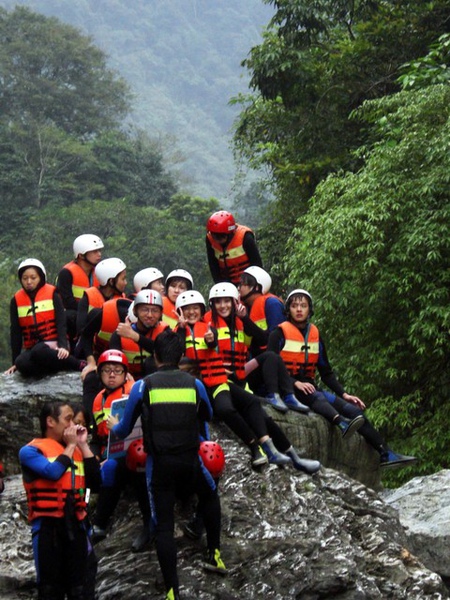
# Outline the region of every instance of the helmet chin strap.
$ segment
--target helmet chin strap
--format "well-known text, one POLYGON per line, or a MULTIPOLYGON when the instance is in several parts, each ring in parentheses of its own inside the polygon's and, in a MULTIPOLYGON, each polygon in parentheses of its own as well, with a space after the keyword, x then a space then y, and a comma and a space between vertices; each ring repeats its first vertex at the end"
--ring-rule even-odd
POLYGON ((240 296, 241 301, 245 302, 251 295, 258 292, 257 288, 255 286, 244 296, 240 296))
POLYGON ((96 264, 94 263, 93 263, 86 258, 86 254, 82 254, 84 255, 81 255, 83 260, 88 263, 91 267, 95 268, 96 264))

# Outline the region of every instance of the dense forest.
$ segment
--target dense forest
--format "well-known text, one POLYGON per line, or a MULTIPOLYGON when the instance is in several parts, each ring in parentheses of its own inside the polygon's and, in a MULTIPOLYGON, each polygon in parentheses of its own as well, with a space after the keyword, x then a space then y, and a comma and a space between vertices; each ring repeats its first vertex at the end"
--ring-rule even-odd
POLYGON ((127 116, 127 123, 144 130, 164 147, 166 164, 183 178, 183 187, 193 194, 205 197, 218 197, 229 205, 237 190, 243 186, 240 179, 236 178, 231 146, 232 124, 238 113, 238 108, 229 104, 230 97, 248 89, 248 79, 240 64, 252 46, 260 41, 263 27, 273 13, 273 9, 259 0, 229 0, 225 2, 212 2, 208 0, 133 0, 78 0, 74 2, 62 2, 58 0, 0 0, 0 6, 10 10, 16 5, 25 6, 48 17, 54 17, 77 28, 83 33, 92 37, 93 43, 106 54, 108 66, 121 74, 130 87, 133 95, 131 109, 127 116))
MULTIPOLYGON (((234 205, 252 226, 261 221, 258 237, 265 264, 274 277, 274 292, 283 295, 295 286, 309 289, 315 299, 315 320, 323 331, 333 365, 347 388, 366 400, 371 417, 397 449, 421 457, 420 465, 403 470, 399 479, 449 466, 449 396, 450 264, 449 215, 450 141, 450 1, 393 1, 267 0, 272 15, 262 39, 242 53, 251 91, 229 95, 240 112, 235 124, 234 144, 237 160, 266 175, 265 188, 257 182, 234 205)), ((124 125, 131 112, 133 89, 109 64, 105 55, 93 42, 71 26, 22 8, 0 12, 0 161, 0 215, 3 226, 0 248, 0 266, 8 297, 17 289, 16 261, 30 254, 43 259, 53 277, 69 253, 73 237, 88 230, 104 238, 107 254, 123 257, 131 273, 150 264, 166 272, 175 267, 189 268, 202 292, 209 286, 203 239, 206 216, 220 205, 217 199, 191 195, 171 167, 164 147, 146 130, 124 125)), ((0 307, 1 351, 7 364, 7 304, 0 307)))

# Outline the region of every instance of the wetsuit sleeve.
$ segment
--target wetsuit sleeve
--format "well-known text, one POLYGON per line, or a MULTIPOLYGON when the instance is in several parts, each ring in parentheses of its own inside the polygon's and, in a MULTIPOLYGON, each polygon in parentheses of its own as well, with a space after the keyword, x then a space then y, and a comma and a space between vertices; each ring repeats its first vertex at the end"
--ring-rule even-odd
POLYGON ((102 319, 102 308, 98 308, 90 311, 89 315, 79 341, 81 350, 86 358, 93 355, 93 348, 94 338, 95 334, 99 332, 101 327, 102 319))
POLYGON ((220 271, 218 262, 213 249, 208 238, 206 236, 206 240, 207 258, 209 267, 212 278, 215 284, 223 281, 220 271))
POLYGON ((277 326, 286 320, 283 303, 277 298, 270 297, 266 299, 265 308, 265 313, 267 325, 267 330, 270 332, 274 330, 277 326))
POLYGON ((282 349, 284 345, 285 340, 283 331, 278 327, 272 331, 269 336, 268 341, 267 350, 272 351, 279 354, 282 349))
POLYGON ((73 294, 72 286, 73 282, 73 277, 71 272, 68 269, 64 268, 58 274, 56 286, 63 302, 65 309, 77 310, 78 304, 73 294))
POLYGON ((119 438, 124 439, 130 434, 138 418, 142 412, 142 406, 143 398, 146 386, 143 380, 140 380, 135 383, 132 388, 125 406, 123 417, 118 424, 115 425, 112 429, 113 433, 119 438))
POLYGON ((241 319, 243 323, 244 329, 246 335, 252 338, 252 343, 258 346, 266 346, 268 337, 268 332, 264 330, 259 327, 252 321, 248 315, 247 315, 241 319))
POLYGON ((56 289, 53 295, 53 299, 55 314, 55 318, 57 333, 58 347, 60 348, 69 349, 69 345, 67 335, 65 311, 62 300, 57 290, 56 289))
POLYGON ((212 417, 213 413, 212 407, 205 387, 203 383, 198 379, 195 380, 197 390, 198 412, 198 416, 201 421, 210 421, 212 417))
POLYGON ((12 355, 12 364, 14 364, 16 359, 22 351, 23 339, 22 334, 22 330, 19 324, 17 305, 15 298, 16 297, 12 297, 10 305, 10 340, 12 355))
POLYGON ((243 246, 244 250, 248 257, 249 261, 252 266, 256 266, 263 267, 262 261, 256 241, 254 234, 251 232, 246 232, 244 236, 243 242, 243 246))
POLYGON ((118 350, 122 351, 121 336, 118 335, 115 331, 111 336, 109 343, 109 348, 111 349, 118 350))
POLYGON ((78 304, 77 311, 76 329, 79 336, 82 332, 86 324, 88 318, 89 310, 89 300, 87 294, 84 292, 78 304))
POLYGON ((49 461, 37 447, 27 445, 21 448, 19 452, 19 461, 25 474, 51 480, 56 481, 63 475, 70 466, 72 461, 69 457, 63 454, 59 455, 54 461, 49 461))
POLYGON ((338 380, 329 362, 324 342, 320 337, 319 339, 319 354, 318 369, 320 377, 324 384, 328 387, 340 397, 345 393, 345 390, 341 383, 338 380))

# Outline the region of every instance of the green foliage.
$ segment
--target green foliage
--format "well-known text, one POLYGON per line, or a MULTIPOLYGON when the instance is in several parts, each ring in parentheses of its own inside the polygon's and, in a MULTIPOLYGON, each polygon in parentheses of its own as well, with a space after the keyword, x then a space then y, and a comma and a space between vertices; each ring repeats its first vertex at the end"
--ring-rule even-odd
POLYGON ((413 89, 430 85, 450 82, 450 34, 443 34, 436 43, 432 44, 430 51, 425 57, 416 60, 402 65, 403 74, 398 78, 404 89, 413 89))
MULTIPOLYGON (((273 183, 279 209, 277 213, 285 217, 269 224, 268 241, 283 239, 284 233, 307 208, 307 204, 317 185, 330 173, 342 169, 354 171, 361 165, 361 156, 352 152, 366 141, 366 124, 349 119, 349 114, 366 100, 394 93, 400 90, 398 79, 400 65, 424 55, 428 45, 447 29, 448 0, 427 3, 417 0, 376 2, 368 0, 359 2, 314 0, 268 0, 275 9, 275 14, 265 33, 262 44, 254 47, 243 64, 250 72, 254 95, 237 97, 244 108, 236 124, 235 145, 237 155, 248 161, 253 168, 266 169, 273 183)), ((280 243, 268 249, 274 264, 280 264, 285 249, 280 243)))
POLYGON ((319 185, 306 215, 300 218, 288 245, 297 250, 291 253, 286 263, 291 287, 300 283, 311 291, 316 300, 318 322, 330 343, 331 356, 348 388, 353 389, 369 402, 374 422, 383 428, 390 442, 421 457, 421 472, 429 472, 449 465, 450 453, 442 442, 448 438, 449 404, 448 356, 450 351, 448 290, 450 286, 450 242, 448 234, 450 223, 449 185, 450 181, 450 86, 437 85, 365 103, 356 114, 364 123, 370 123, 374 131, 373 145, 360 148, 357 157, 365 162, 360 172, 334 175, 319 185))

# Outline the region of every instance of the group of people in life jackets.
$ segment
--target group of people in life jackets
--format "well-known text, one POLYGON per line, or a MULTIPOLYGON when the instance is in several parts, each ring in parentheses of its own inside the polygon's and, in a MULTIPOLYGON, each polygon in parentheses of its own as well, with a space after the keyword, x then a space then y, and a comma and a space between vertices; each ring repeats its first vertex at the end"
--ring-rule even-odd
MULTIPOLYGON (((293 411, 305 416, 311 411, 321 415, 347 438, 357 432, 379 453, 381 467, 410 464, 417 459, 393 452, 364 414, 365 405, 360 398, 347 392, 332 370, 320 332, 311 321, 314 311, 313 296, 305 289, 293 288, 284 301, 271 293, 271 276, 263 267, 254 234, 248 227, 237 224, 231 212, 222 210, 212 214, 207 223, 206 245, 208 262, 214 283, 209 292, 208 303, 195 287, 191 274, 183 268, 173 270, 165 277, 157 267, 147 267, 135 274, 133 294, 126 296, 126 264, 119 258, 102 258, 103 242, 97 235, 81 234, 73 243, 74 259, 65 265, 58 275, 56 286, 47 283, 45 266, 34 257, 20 262, 18 274, 22 287, 11 300, 11 342, 13 363, 6 373, 17 371, 26 376, 40 376, 63 370, 79 370, 83 381, 83 406, 87 420, 93 423, 91 448, 102 463, 101 483, 94 519, 93 535, 96 542, 104 538, 125 481, 133 480, 143 520, 143 526, 132 547, 133 551, 141 551, 153 536, 154 527, 144 474, 148 448, 141 444, 133 444, 126 460, 108 459, 106 453, 109 430, 123 435, 128 426, 119 424, 111 412, 112 401, 134 394, 141 402, 142 390, 133 384, 155 373, 160 363, 155 359, 155 345, 162 334, 173 330, 184 354, 177 367, 201 380, 215 418, 224 422, 248 448, 252 467, 258 469, 268 463, 290 467, 311 475, 321 468, 319 461, 299 456, 283 429, 264 409, 269 406, 281 413, 293 411), (327 389, 317 387, 317 373, 327 389)), ((185 528, 185 534, 198 538, 203 533, 204 517, 201 510, 185 528)), ((208 563, 221 572, 217 539, 208 563)), ((210 466, 216 479, 220 474, 217 468, 218 446, 211 455, 215 457, 210 466)), ((209 440, 208 428, 202 424, 199 440, 209 440)), ((169 577, 167 590, 177 597, 177 587, 169 577)))

